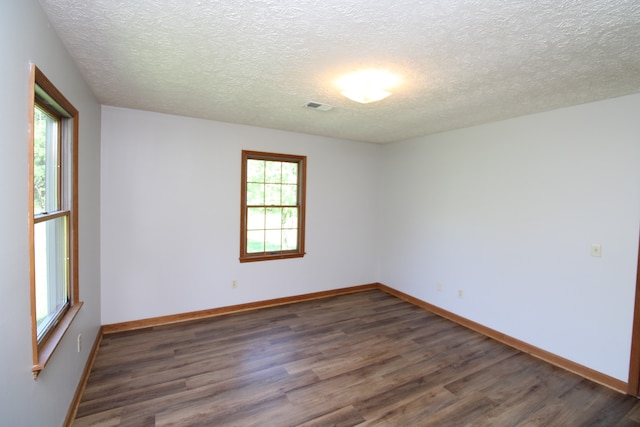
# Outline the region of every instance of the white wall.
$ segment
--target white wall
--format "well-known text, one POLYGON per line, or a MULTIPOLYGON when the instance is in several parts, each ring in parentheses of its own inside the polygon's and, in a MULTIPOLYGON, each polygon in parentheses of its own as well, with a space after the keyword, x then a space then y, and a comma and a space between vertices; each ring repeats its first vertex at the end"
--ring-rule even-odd
POLYGON ((384 146, 380 146, 103 106, 102 151, 102 323, 108 324, 374 282, 381 282, 467 318, 626 382, 628 373, 640 212, 640 122, 633 116, 640 106, 640 94, 445 133, 384 146), (246 149, 309 155, 307 239, 307 255, 304 259, 239 264, 238 255, 240 150, 246 149), (590 257, 591 243, 602 243, 602 258, 590 257), (238 279, 239 289, 231 289, 232 279, 238 279))
POLYGON ((0 92, 3 98, 0 104, 0 127, 2 134, 0 141, 0 198, 2 202, 0 212, 0 289, 3 296, 0 300, 0 339, 2 346, 0 353, 0 423, 4 426, 54 426, 62 424, 100 324, 99 255, 99 167, 100 108, 35 0, 21 0, 0 2, 0 92), (79 183, 80 297, 85 304, 47 366, 35 382, 31 370, 32 362, 29 279, 28 196, 29 63, 34 62, 80 112, 79 183), (76 336, 83 333, 84 347, 80 354, 76 349, 76 336))
POLYGON ((380 146, 374 145, 168 115, 103 106, 102 126, 102 323, 107 324, 173 314, 370 283, 375 281, 377 174, 380 146), (240 172, 241 149, 307 155, 307 185, 306 256, 300 259, 239 263, 240 172), (238 289, 232 289, 231 281, 238 280, 238 289))
POLYGON ((384 147, 381 204, 381 282, 472 320, 626 382, 628 375, 640 214, 640 94, 410 140, 384 147), (602 243, 602 258, 590 256, 591 243, 602 243), (463 290, 463 298, 457 297, 458 288, 463 290), (438 281, 444 286, 442 291, 437 290, 438 281))

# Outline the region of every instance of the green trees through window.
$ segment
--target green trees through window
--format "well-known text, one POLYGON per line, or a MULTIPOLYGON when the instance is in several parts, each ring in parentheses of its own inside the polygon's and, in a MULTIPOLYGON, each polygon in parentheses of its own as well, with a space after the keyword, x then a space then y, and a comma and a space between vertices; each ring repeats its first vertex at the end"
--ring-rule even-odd
POLYGON ((33 179, 34 195, 34 213, 38 214, 53 210, 57 204, 57 188, 50 188, 49 201, 49 207, 47 207, 47 193, 46 184, 49 183, 49 186, 58 184, 54 174, 57 174, 58 162, 57 155, 59 151, 56 146, 58 120, 40 107, 37 104, 34 109, 34 175, 33 179))

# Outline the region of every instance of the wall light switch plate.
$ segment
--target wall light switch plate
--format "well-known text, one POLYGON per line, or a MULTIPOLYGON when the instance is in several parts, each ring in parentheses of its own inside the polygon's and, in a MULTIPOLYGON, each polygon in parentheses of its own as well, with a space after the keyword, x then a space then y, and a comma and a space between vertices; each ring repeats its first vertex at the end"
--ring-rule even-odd
POLYGON ((602 253, 602 251, 601 244, 595 243, 594 242, 591 246, 591 256, 596 257, 601 257, 602 253))

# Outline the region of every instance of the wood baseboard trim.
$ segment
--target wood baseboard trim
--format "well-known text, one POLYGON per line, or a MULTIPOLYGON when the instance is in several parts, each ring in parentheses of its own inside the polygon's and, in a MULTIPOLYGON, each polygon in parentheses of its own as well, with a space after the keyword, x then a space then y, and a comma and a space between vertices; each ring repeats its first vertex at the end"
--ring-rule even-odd
POLYGON ((102 330, 104 334, 108 334, 152 327, 201 319, 252 310, 293 303, 370 290, 378 289, 379 283, 372 283, 363 285, 305 294, 235 305, 178 314, 157 317, 139 320, 103 325, 102 330))
POLYGON ((97 356, 98 351, 103 335, 103 328, 101 327, 98 332, 96 339, 95 339, 85 366, 67 413, 63 426, 68 427, 72 426, 84 391, 91 371, 97 356))
POLYGON ((511 347, 556 366, 571 372, 621 393, 626 394, 628 387, 627 383, 567 359, 485 326, 448 311, 382 284, 378 284, 378 289, 388 293, 422 308, 435 314, 511 347))
MULTIPOLYGON (((103 335, 201 319, 246 311, 340 295, 376 289, 390 294, 458 324, 518 350, 587 379, 627 395, 628 389, 627 383, 557 355, 458 315, 380 283, 371 283, 363 285, 261 301, 198 311, 118 323, 103 325, 100 332, 100 340, 103 335)), ((86 381, 83 374, 82 391, 86 381)), ((100 342, 96 340, 95 352, 100 342)), ((73 416, 78 407, 76 403, 73 416)), ((91 367, 87 365, 90 369, 86 373, 87 377, 91 367)), ((91 361, 92 366, 95 353, 91 361)))

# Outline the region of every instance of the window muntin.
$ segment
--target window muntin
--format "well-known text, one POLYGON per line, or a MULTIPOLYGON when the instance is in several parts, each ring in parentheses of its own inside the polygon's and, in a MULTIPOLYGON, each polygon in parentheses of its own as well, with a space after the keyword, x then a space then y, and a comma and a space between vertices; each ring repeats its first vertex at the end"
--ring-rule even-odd
POLYGON ((306 157, 302 156, 243 151, 242 180, 241 249, 240 260, 241 262, 304 256, 304 213, 306 157))
POLYGON ((77 255, 78 249, 77 220, 77 164, 78 112, 37 67, 32 66, 31 130, 29 175, 30 179, 30 217, 31 310, 32 316, 33 373, 35 378, 44 367, 82 305, 79 300, 77 255))

